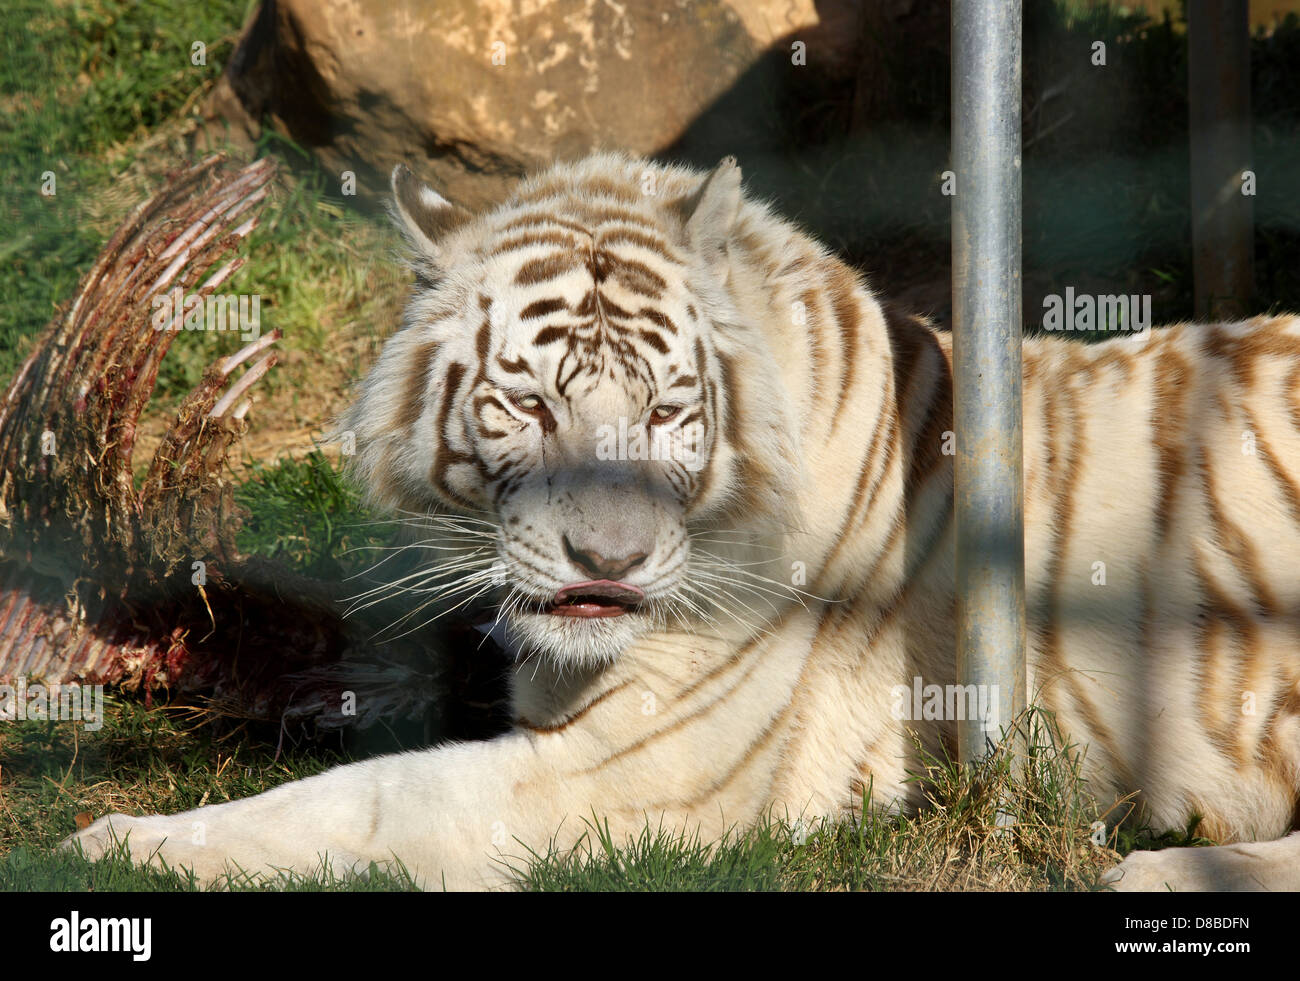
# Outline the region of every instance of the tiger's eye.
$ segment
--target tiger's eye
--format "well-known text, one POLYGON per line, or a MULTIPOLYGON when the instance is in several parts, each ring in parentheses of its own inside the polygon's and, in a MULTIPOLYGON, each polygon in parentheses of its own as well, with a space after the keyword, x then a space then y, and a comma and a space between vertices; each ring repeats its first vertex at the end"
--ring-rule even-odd
POLYGON ((520 396, 511 398, 512 403, 518 408, 523 411, 530 412, 537 412, 545 408, 541 397, 531 394, 520 396))
POLYGON ((653 422, 665 422, 670 420, 676 416, 680 411, 680 407, 669 405, 660 405, 653 409, 651 414, 653 422))

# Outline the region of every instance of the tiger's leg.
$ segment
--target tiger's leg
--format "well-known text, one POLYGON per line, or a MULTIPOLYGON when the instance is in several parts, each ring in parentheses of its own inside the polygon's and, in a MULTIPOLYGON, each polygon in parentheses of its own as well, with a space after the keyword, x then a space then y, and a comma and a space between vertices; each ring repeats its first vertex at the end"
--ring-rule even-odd
POLYGON ((482 889, 506 885, 512 879, 502 859, 527 855, 523 843, 543 851, 562 826, 576 840, 571 813, 582 814, 577 799, 593 790, 581 780, 562 781, 548 759, 556 754, 540 751, 517 732, 489 742, 460 744, 363 761, 282 786, 252 798, 203 807, 179 814, 138 817, 116 814, 102 818, 63 842, 61 848, 79 847, 93 860, 112 850, 114 839, 125 839, 133 860, 192 869, 202 883, 211 884, 228 872, 266 873, 277 870, 314 875, 325 861, 336 873, 400 860, 424 888, 482 889))
POLYGON ((427 888, 482 889, 509 885, 531 850, 568 849, 584 834, 593 815, 618 838, 657 825, 715 839, 732 826, 753 821, 763 809, 785 741, 772 721, 779 716, 803 664, 800 657, 776 656, 804 646, 816 631, 817 616, 797 608, 767 636, 741 652, 721 641, 693 638, 690 657, 658 658, 656 652, 681 650, 675 638, 655 634, 614 664, 585 677, 539 664, 537 685, 514 693, 521 728, 491 741, 454 744, 355 763, 245 799, 173 815, 142 817, 110 815, 70 838, 64 847, 80 844, 93 859, 104 855, 124 835, 135 860, 154 858, 193 869, 206 884, 218 880, 228 867, 254 872, 285 868, 310 875, 326 860, 335 871, 398 860, 427 888), (745 698, 733 697, 739 683, 747 685, 745 698))
POLYGON ((1300 891, 1300 831, 1276 840, 1196 848, 1172 848, 1155 851, 1134 852, 1103 876, 1101 883, 1119 891, 1300 891))

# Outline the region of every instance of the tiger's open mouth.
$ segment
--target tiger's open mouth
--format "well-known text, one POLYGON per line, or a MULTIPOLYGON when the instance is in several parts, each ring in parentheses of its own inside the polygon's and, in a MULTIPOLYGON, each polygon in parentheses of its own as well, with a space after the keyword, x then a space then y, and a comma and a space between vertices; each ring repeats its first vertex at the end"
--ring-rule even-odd
POLYGON ((617 617, 633 611, 644 598, 643 590, 607 579, 571 584, 564 587, 557 592, 554 600, 543 608, 541 612, 552 615, 585 618, 617 617))

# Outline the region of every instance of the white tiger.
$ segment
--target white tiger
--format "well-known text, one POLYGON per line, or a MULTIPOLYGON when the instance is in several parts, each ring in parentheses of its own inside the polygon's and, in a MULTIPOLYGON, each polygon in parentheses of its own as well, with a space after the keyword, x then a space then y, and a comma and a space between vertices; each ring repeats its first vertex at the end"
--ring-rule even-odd
MULTIPOLYGON (((411 244, 420 287, 343 424, 357 439, 356 469, 376 503, 418 515, 446 559, 413 585, 447 604, 491 601, 522 666, 513 677, 514 731, 494 740, 366 760, 247 799, 172 816, 103 818, 69 840, 98 856, 116 831, 139 857, 157 854, 211 881, 228 867, 311 870, 324 858, 338 870, 399 858, 426 887, 491 888, 511 881, 502 857, 573 843, 593 811, 618 835, 656 821, 713 836, 765 814, 850 816, 869 780, 876 805, 908 811, 919 805, 912 726, 925 752, 941 753, 953 723, 898 719, 895 687, 954 683, 952 460, 941 449, 952 419, 951 339, 922 320, 890 315, 855 272, 743 191, 733 159, 706 176, 613 154, 559 166, 522 184, 507 203, 474 219, 399 167, 394 173, 395 211, 411 244)), ((1098 797, 1136 792, 1156 827, 1182 827, 1194 811, 1223 847, 1134 854, 1109 876, 1119 888, 1300 888, 1300 836, 1295 834, 1300 782, 1300 319, 1279 316, 1211 326, 1178 326, 1092 346, 1032 337, 1024 343, 1025 498, 1030 692, 1088 750, 1085 773, 1098 797), (1107 566, 1107 586, 1092 585, 1096 561, 1107 566)))

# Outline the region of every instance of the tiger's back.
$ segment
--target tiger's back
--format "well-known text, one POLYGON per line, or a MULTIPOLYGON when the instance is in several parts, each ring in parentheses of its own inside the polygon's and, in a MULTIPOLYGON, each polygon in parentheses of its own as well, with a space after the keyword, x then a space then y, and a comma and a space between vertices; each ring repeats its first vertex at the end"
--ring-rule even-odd
MULTIPOLYGON (((1273 839, 1297 827, 1300 762, 1300 576, 1293 561, 1300 539, 1300 318, 1272 317, 1223 326, 1182 325, 1090 345, 1047 337, 1026 338, 1024 348, 1025 548, 1030 702, 1054 714, 1064 731, 1087 748, 1084 773, 1101 801, 1139 793, 1140 818, 1158 828, 1185 827, 1193 814, 1202 817, 1201 834, 1223 842, 1273 839)), ((873 657, 894 650, 902 686, 954 686, 953 530, 951 524, 951 457, 933 453, 934 422, 917 448, 906 425, 896 433, 905 458, 925 458, 925 479, 903 482, 904 539, 931 541, 934 526, 944 530, 904 578, 900 603, 886 604, 878 626, 859 614, 831 646, 840 656, 865 643, 873 657)), ((915 793, 879 776, 920 767, 905 744, 896 738, 864 747, 857 775, 916 804, 915 793)), ((932 412, 951 425, 950 337, 933 334, 944 363, 934 382, 905 401, 899 415, 921 418, 932 412)), ((916 727, 931 754, 956 743, 950 716, 928 723, 910 713, 904 725, 916 727)), ((928 346, 899 336, 927 329, 913 321, 890 326, 894 353, 909 365, 928 346)), ((875 699, 875 713, 898 718, 898 699, 887 704, 865 661, 856 698, 875 699)), ((835 705, 850 677, 826 678, 819 697, 835 705)), ((822 738, 830 738, 840 723, 827 721, 822 738)))
POLYGON ((1203 817, 1202 833, 1221 841, 1271 839, 1293 828, 1300 782, 1300 579, 1294 559, 1300 544, 1300 324, 1296 317, 1261 317, 1235 324, 1173 327, 1090 347, 1050 339, 1029 342, 1025 362, 1026 502, 1026 578, 1038 703, 1057 712, 1068 730, 1089 744, 1089 770, 1098 789, 1119 795, 1139 789, 1152 821, 1161 827, 1180 826, 1196 813, 1203 817))

